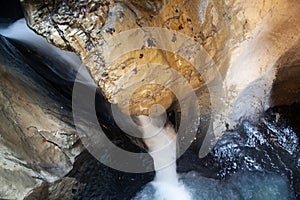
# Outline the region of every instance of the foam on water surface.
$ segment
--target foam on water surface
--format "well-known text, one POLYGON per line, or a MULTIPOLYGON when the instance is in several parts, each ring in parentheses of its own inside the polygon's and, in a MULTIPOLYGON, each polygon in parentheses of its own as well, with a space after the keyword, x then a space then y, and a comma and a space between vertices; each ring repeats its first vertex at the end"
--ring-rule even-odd
POLYGON ((182 174, 180 178, 181 186, 178 188, 170 188, 170 186, 153 182, 146 185, 143 190, 136 195, 133 199, 136 200, 161 200, 178 199, 182 200, 185 198, 184 193, 179 189, 184 188, 188 191, 190 196, 189 198, 195 200, 212 200, 210 199, 219 200, 217 199, 228 200, 240 199, 249 200, 247 199, 256 200, 268 200, 295 199, 293 191, 291 191, 287 178, 275 174, 269 173, 247 172, 237 173, 228 179, 220 180, 212 179, 200 176, 200 175, 194 172, 190 172, 186 174, 182 174))
MULTIPOLYGON (((156 171, 155 179, 150 183, 155 190, 153 198, 157 199, 174 200, 192 200, 189 193, 184 186, 184 185, 179 182, 176 170, 176 134, 174 129, 171 125, 167 125, 162 127, 157 127, 149 117, 145 116, 139 116, 138 118, 141 124, 141 130, 143 134, 144 141, 148 148, 149 152, 153 159, 154 163, 155 173, 156 171)), ((146 196, 141 199, 147 198, 146 196)))

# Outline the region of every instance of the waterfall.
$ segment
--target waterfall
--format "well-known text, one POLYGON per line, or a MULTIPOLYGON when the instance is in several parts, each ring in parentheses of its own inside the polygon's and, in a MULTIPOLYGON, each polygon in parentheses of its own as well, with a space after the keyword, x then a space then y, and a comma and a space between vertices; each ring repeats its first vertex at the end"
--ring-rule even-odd
MULTIPOLYGON (((0 23, 0 34, 9 39, 9 40, 21 53, 26 63, 42 77, 55 87, 67 97, 71 99, 74 82, 80 83, 86 87, 86 89, 93 89, 97 86, 93 79, 90 75, 88 71, 82 63, 78 55, 73 52, 63 50, 47 42, 45 38, 37 34, 27 26, 25 19, 21 19, 11 24, 0 23)), ((99 113, 98 118, 101 123, 107 123, 113 126, 115 126, 110 110, 110 105, 104 98, 98 89, 96 93, 97 112, 99 113)))
POLYGON ((140 116, 138 117, 140 124, 141 130, 143 134, 143 139, 145 143, 148 148, 148 151, 152 158, 153 158, 155 171, 156 173, 155 178, 152 183, 156 191, 155 198, 161 200, 188 200, 192 199, 189 193, 181 182, 179 182, 178 176, 176 170, 176 143, 177 137, 174 128, 168 124, 160 128, 155 126, 152 122, 150 117, 144 116, 140 116))
POLYGON ((28 27, 24 18, 23 18, 6 27, 0 27, 0 34, 8 38, 16 40, 22 42, 31 47, 34 48, 43 54, 47 54, 49 57, 54 58, 63 59, 72 66, 76 67, 80 66, 81 62, 78 56, 74 53, 68 51, 62 50, 48 43, 46 39, 39 35, 38 35, 32 30, 28 27))
MULTIPOLYGON (((9 25, 8 27, 4 25, 0 26, 0 34, 14 41, 16 41, 20 44, 22 44, 33 51, 37 53, 44 58, 44 63, 48 63, 47 65, 50 70, 62 79, 73 82, 78 70, 82 65, 80 58, 75 53, 59 49, 53 45, 49 44, 46 39, 41 36, 37 34, 27 26, 25 19, 23 18, 9 25)), ((86 79, 84 75, 79 77, 82 79, 76 80, 83 83, 86 85, 94 85, 90 79, 86 79)))
MULTIPOLYGON (((176 169, 176 146, 177 136, 173 127, 158 119, 160 126, 149 117, 145 116, 136 117, 140 123, 140 129, 143 134, 143 139, 153 160, 156 174, 154 180, 145 186, 145 183, 152 179, 152 175, 131 174, 114 170, 99 164, 98 160, 91 161, 92 155, 86 160, 77 159, 81 168, 74 170, 74 180, 78 181, 70 193, 77 198, 96 199, 127 199, 136 193, 135 200, 179 200, 202 199, 296 199, 300 197, 299 185, 300 181, 299 170, 300 165, 299 154, 299 139, 298 114, 299 108, 291 107, 273 108, 266 117, 261 118, 257 127, 245 121, 235 130, 225 132, 210 153, 210 157, 200 160, 192 159, 191 153, 186 154, 187 158, 184 162, 178 162, 182 165, 191 166, 178 176, 176 169), (289 126, 290 120, 294 121, 295 130, 289 126), (291 110, 284 115, 281 110, 291 110), (224 178, 218 180, 215 176, 224 178), (76 190, 76 194, 72 191, 76 190)), ((62 79, 74 82, 74 74, 82 64, 76 54, 59 49, 50 44, 42 37, 38 35, 26 26, 25 20, 21 19, 8 27, 0 28, 0 34, 8 38, 14 48, 15 43, 24 44, 26 50, 34 49, 38 54, 30 52, 22 57, 25 66, 28 59, 36 63, 37 57, 42 61, 35 64, 43 64, 37 71, 53 79, 52 73, 47 74, 46 67, 62 79)), ((237 116, 244 115, 250 105, 254 109, 256 104, 245 104, 255 97, 264 96, 263 90, 257 92, 257 87, 262 88, 274 76, 273 71, 267 71, 267 74, 253 82, 241 92, 241 98, 237 98, 237 102, 234 106, 241 108, 235 112, 237 116), (255 89, 256 95, 248 99, 243 98, 252 94, 255 89)), ((107 123, 111 123, 111 115, 108 110, 110 105, 102 99, 96 100, 99 111, 103 120, 107 123)), ((94 88, 94 83, 91 77, 82 75, 81 82, 94 88)), ((233 73, 234 77, 227 79, 242 80, 238 73, 233 73)), ((59 190, 58 182, 50 187, 58 188, 57 192, 65 193, 59 190)), ((108 159, 118 159, 110 157, 109 153, 103 152, 108 159)), ((2 52, 12 49, 4 47, 2 52)), ((17 66, 24 71, 23 65, 17 66)), ((13 54, 17 51, 6 51, 13 54)))

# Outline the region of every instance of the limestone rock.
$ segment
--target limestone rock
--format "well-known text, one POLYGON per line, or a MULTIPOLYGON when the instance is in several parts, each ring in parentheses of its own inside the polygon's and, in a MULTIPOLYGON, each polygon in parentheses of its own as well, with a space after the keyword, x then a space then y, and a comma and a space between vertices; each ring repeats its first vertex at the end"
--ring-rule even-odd
POLYGON ((0 198, 9 199, 22 199, 34 188, 45 182, 52 182, 62 177, 70 171, 74 162, 75 158, 82 150, 76 131, 72 124, 71 114, 68 108, 68 101, 51 86, 25 63, 19 51, 9 42, 4 37, 0 36, 0 103, 0 145, 0 198))
MULTIPOLYGON (((128 1, 114 2, 102 1, 95 5, 94 1, 82 1, 85 6, 83 10, 80 3, 60 1, 41 3, 34 3, 28 0, 23 2, 26 12, 28 25, 38 33, 44 36, 52 43, 62 48, 73 50, 78 54, 90 70, 93 77, 102 90, 106 98, 112 103, 118 104, 124 112, 129 109, 131 114, 149 114, 149 110, 153 104, 160 104, 169 109, 176 99, 168 87, 178 90, 179 84, 175 85, 169 84, 159 88, 155 83, 159 83, 169 78, 163 73, 158 73, 144 64, 153 63, 159 63, 171 67, 186 79, 195 90, 204 85, 203 77, 188 61, 181 58, 173 52, 168 52, 157 49, 150 49, 151 45, 143 47, 136 51, 130 51, 127 55, 117 57, 118 60, 112 63, 108 63, 104 54, 113 54, 119 50, 115 45, 105 49, 101 48, 108 40, 125 31, 145 27, 156 27, 170 29, 186 35, 191 41, 200 42, 213 58, 216 54, 217 48, 222 49, 230 34, 230 29, 220 23, 220 15, 227 10, 211 0, 204 3, 197 1, 186 2, 180 1, 173 1, 168 3, 164 1, 128 1), (136 90, 130 91, 129 87, 141 81, 146 75, 150 84, 145 84, 136 90), (217 31, 227 33, 217 38, 217 31), (130 71, 136 71, 136 77, 131 77, 130 71), (101 12, 102 18, 96 13, 101 12), (90 5, 96 6, 93 10, 90 5), (202 13, 198 14, 200 8, 202 13), (75 16, 71 19, 70 15, 75 16)), ((130 40, 135 35, 129 35, 130 38, 123 37, 123 44, 127 45, 126 41, 130 40)), ((172 43, 171 39, 164 43, 172 43)))
MULTIPOLYGON (((241 18, 247 19, 245 26, 248 30, 242 40, 238 43, 236 47, 231 53, 229 67, 225 75, 224 84, 226 88, 225 92, 227 97, 223 112, 226 117, 229 124, 233 125, 242 120, 246 119, 255 122, 261 113, 272 106, 289 104, 293 102, 299 102, 299 98, 287 98, 279 104, 274 102, 278 101, 272 98, 276 97, 271 95, 277 78, 281 77, 281 63, 294 71, 299 71, 298 66, 296 64, 300 58, 298 54, 292 53, 292 50, 299 46, 300 35, 298 33, 300 29, 298 12, 300 8, 299 1, 285 1, 277 0, 275 1, 267 1, 263 4, 253 1, 245 3, 244 1, 239 2, 242 9, 237 16, 241 18), (289 57, 294 54, 293 60, 287 60, 283 63, 282 58, 286 56, 289 57)), ((293 78, 294 83, 298 82, 297 78, 293 78)), ((286 78, 291 77, 289 74, 286 78)))
POLYGON ((76 188, 76 184, 78 184, 75 178, 67 177, 65 177, 53 183, 47 183, 45 182, 38 187, 33 190, 29 195, 24 198, 26 200, 34 200, 47 199, 51 200, 58 199, 71 200, 72 198, 72 188, 76 188))
MULTIPOLYGON (((299 40, 299 18, 297 13, 300 7, 299 1, 269 0, 263 2, 259 1, 229 0, 224 1, 208 0, 185 1, 181 0, 146 0, 98 1, 94 0, 78 1, 54 1, 22 0, 28 24, 33 30, 45 37, 52 43, 62 48, 74 51, 78 54, 89 69, 93 78, 98 85, 109 102, 116 104, 124 111, 134 115, 141 114, 148 114, 151 107, 155 104, 160 104, 167 109, 176 102, 176 96, 171 90, 186 91, 182 84, 176 83, 177 78, 168 75, 172 69, 185 78, 199 98, 199 104, 203 109, 205 114, 213 113, 214 126, 224 131, 226 123, 233 127, 238 121, 246 118, 250 120, 258 119, 257 115, 270 106, 270 93, 277 69, 276 62, 286 51, 296 45, 299 40), (163 28, 182 34, 202 47, 215 64, 206 66, 206 69, 215 68, 217 73, 198 72, 189 59, 182 58, 177 52, 170 52, 157 48, 158 44, 150 38, 146 27, 154 27, 163 28), (211 84, 214 90, 216 79, 223 91, 213 91, 207 88, 211 84), (134 33, 126 35, 126 31, 137 29, 143 33, 139 35, 134 33), (159 63, 171 68, 162 68, 150 66, 151 63, 159 63), (175 78, 169 83, 163 82, 171 77, 175 78), (216 101, 217 106, 211 105, 212 101, 216 101), (162 81, 164 87, 158 87, 162 81), (147 80, 147 84, 143 84, 143 80, 147 80), (142 40, 144 45, 138 45, 142 40)), ((176 41, 176 37, 163 40, 159 45, 170 46, 176 41)))

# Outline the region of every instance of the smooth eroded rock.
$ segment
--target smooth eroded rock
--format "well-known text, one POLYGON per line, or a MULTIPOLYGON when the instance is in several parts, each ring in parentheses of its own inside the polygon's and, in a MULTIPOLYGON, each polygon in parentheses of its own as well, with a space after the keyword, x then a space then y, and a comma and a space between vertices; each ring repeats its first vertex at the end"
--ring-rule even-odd
POLYGON ((189 96, 188 87, 178 81, 182 75, 198 98, 198 103, 203 109, 202 116, 211 115, 213 130, 219 134, 228 126, 232 128, 240 121, 244 119, 256 121, 261 113, 271 106, 269 93, 272 89, 277 69, 276 63, 287 51, 299 42, 299 1, 269 0, 262 2, 258 0, 247 2, 243 0, 229 0, 225 1, 207 0, 184 1, 180 0, 162 1, 145 0, 101 1, 88 0, 84 1, 42 1, 22 0, 28 25, 39 34, 43 35, 50 42, 61 48, 69 49, 77 53, 90 71, 93 78, 108 101, 119 106, 125 113, 134 115, 143 114, 148 114, 153 105, 160 104, 166 109, 175 105, 177 112, 181 109, 177 103, 178 97, 174 91, 183 96, 189 96), (204 57, 199 58, 199 64, 195 65, 192 58, 199 49, 193 48, 181 48, 177 51, 173 49, 177 44, 186 45, 191 41, 200 46, 205 53, 204 57), (174 30, 175 36, 167 33, 174 30), (184 34, 185 39, 179 39, 181 34, 184 34), (187 57, 183 57, 180 53, 184 52, 187 57), (207 64, 206 59, 211 60, 207 64), (198 70, 199 65, 202 70, 198 70))
POLYGON ((0 162, 0 198, 9 199, 22 199, 34 188, 44 182, 52 182, 62 177, 71 170, 76 156, 81 152, 82 148, 77 134, 72 124, 71 114, 68 101, 63 96, 41 77, 25 62, 20 52, 6 39, 0 35, 0 103, 0 162))

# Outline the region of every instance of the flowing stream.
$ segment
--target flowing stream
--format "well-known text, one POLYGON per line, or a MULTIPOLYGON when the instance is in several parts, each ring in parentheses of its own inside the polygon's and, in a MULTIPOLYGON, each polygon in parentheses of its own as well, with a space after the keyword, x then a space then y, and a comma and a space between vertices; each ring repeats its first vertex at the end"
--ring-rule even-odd
MULTIPOLYGON (((176 135, 174 129, 168 125, 161 128, 147 126, 148 120, 140 116, 140 121, 145 126, 142 130, 148 150, 153 159, 156 173, 134 174, 116 171, 100 163, 87 152, 83 153, 76 162, 73 171, 66 176, 75 180, 77 186, 70 186, 72 193, 69 199, 100 199, 171 200, 234 199, 256 199, 261 200, 272 199, 300 199, 300 150, 299 146, 300 120, 300 106, 296 104, 271 109, 262 116, 259 123, 255 124, 245 121, 234 130, 226 131, 209 154, 204 159, 198 159, 198 148, 191 147, 176 163, 176 135)), ((59 50, 49 44, 42 38, 36 35, 25 26, 25 21, 21 20, 12 26, 0 29, 0 34, 16 40, 1 46, 9 49, 6 51, 15 55, 16 59, 25 62, 37 71, 51 83, 58 84, 58 88, 62 88, 62 92, 70 93, 76 72, 80 63, 75 54, 59 50), (37 54, 48 54, 48 59, 37 54), (34 52, 28 53, 28 49, 34 49, 34 52), (19 55, 16 50, 23 53, 19 55)), ((118 144, 130 147, 131 144, 127 141, 121 140, 118 144)), ((105 116, 103 122, 111 123, 109 116, 105 116)), ((107 158, 111 157, 109 152, 103 152, 107 158)), ((123 134, 118 132, 117 136, 123 134)))
MULTIPOLYGON (((174 128, 170 125, 163 127, 159 128, 152 124, 150 118, 146 116, 139 116, 138 118, 141 124, 144 141, 148 148, 148 151, 152 158, 153 158, 155 171, 155 177, 151 184, 155 189, 154 195, 154 199, 177 200, 191 200, 191 197, 188 191, 183 184, 179 181, 176 169, 176 134, 174 128)), ((143 196, 143 194, 134 199, 144 199, 149 195, 143 196)))
MULTIPOLYGON (((215 160, 215 165, 219 165, 220 169, 218 173, 219 177, 228 177, 224 180, 208 178, 195 171, 179 174, 176 173, 176 165, 173 163, 160 171, 159 169, 164 162, 172 160, 175 155, 176 151, 175 143, 172 143, 176 138, 175 130, 170 127, 166 127, 159 131, 156 131, 151 127, 143 131, 146 135, 154 132, 160 132, 150 139, 155 141, 144 141, 149 147, 150 154, 153 158, 156 170, 156 174, 154 180, 146 185, 142 191, 138 193, 134 200, 150 200, 155 199, 159 200, 180 199, 248 199, 255 199, 259 200, 272 199, 295 199, 294 193, 289 182, 288 176, 284 176, 285 172, 290 173, 290 178, 293 178, 297 188, 299 185, 299 156, 299 140, 295 132, 289 127, 280 127, 276 126, 269 116, 263 119, 261 127, 256 127, 246 121, 241 126, 238 130, 225 132, 223 137, 217 143, 211 154, 215 160), (160 153, 156 154, 152 153, 160 147, 168 144, 172 144, 164 151, 165 154, 160 153), (277 144, 272 142, 272 139, 268 137, 275 137, 282 141, 277 144), (280 148, 279 153, 275 148, 280 148)), ((278 121, 278 113, 271 113, 274 117, 278 121)), ((297 193, 300 190, 296 189, 297 193)))

